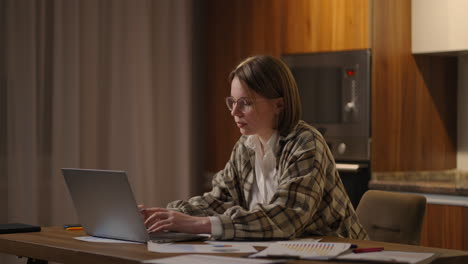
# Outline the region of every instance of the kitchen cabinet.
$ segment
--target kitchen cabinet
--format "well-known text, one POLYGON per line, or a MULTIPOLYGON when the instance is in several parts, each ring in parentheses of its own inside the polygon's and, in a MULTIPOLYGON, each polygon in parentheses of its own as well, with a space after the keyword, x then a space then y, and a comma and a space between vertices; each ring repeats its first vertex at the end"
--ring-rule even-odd
POLYGON ((230 93, 227 75, 243 58, 256 54, 270 54, 276 56, 287 53, 301 53, 372 48, 372 171, 418 171, 456 169, 456 91, 456 59, 437 56, 413 57, 411 50, 411 0, 348 1, 344 0, 300 0, 294 1, 264 0, 252 1, 248 0, 224 1, 209 0, 205 2, 205 40, 206 79, 205 118, 207 126, 204 141, 205 172, 215 172, 223 168, 229 157, 232 147, 240 135, 224 103, 224 97, 230 93))
POLYGON ((413 55, 411 49, 411 0, 380 0, 373 1, 372 16, 372 114, 372 152, 371 163, 373 172, 422 171, 432 171, 452 169, 456 168, 457 138, 457 57, 413 55))
POLYGON ((413 54, 430 53, 451 53, 468 52, 468 30, 466 27, 468 24, 468 16, 465 14, 468 9, 468 1, 464 0, 451 0, 447 1, 433 0, 412 0, 411 12, 412 38, 412 50, 413 54))
POLYGON ((426 213, 422 229, 421 244, 422 246, 452 249, 463 250, 468 250, 468 226, 465 224, 468 223, 468 207, 464 206, 460 206, 439 204, 432 204, 429 203, 426 209, 426 213))
POLYGON ((370 48, 370 5, 368 0, 352 1, 335 0, 331 1, 324 1, 297 0, 293 1, 288 1, 285 10, 283 39, 284 43, 283 53, 298 53, 317 52, 336 51, 360 49, 366 49, 370 48))

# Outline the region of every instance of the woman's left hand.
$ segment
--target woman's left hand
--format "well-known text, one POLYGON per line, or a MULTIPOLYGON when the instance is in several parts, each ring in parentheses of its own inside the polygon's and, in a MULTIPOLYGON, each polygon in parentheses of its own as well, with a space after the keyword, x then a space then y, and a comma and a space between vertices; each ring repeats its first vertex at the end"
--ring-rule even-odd
POLYGON ((210 234, 211 232, 211 220, 207 217, 200 217, 192 216, 182 213, 174 211, 169 210, 164 208, 145 208, 145 214, 149 215, 145 221, 145 225, 149 232, 155 232, 172 231, 188 233, 199 234, 203 233, 210 234))

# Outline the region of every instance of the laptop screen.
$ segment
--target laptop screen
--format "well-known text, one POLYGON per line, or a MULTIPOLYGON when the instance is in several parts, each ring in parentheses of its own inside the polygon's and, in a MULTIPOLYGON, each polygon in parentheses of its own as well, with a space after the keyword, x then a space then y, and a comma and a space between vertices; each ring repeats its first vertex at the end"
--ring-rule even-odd
POLYGON ((126 172, 122 171, 88 170, 82 169, 61 169, 66 182, 80 222, 83 226, 84 230, 90 235, 100 237, 142 242, 148 241, 149 237, 144 222, 143 217, 139 211, 127 178, 126 172))

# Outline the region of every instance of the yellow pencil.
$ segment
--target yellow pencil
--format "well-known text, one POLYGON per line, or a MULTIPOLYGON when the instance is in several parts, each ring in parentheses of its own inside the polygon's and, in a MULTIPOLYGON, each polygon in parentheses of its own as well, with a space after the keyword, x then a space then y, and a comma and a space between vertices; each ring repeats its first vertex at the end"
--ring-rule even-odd
POLYGON ((83 227, 69 227, 65 229, 71 231, 78 230, 83 230, 83 227))

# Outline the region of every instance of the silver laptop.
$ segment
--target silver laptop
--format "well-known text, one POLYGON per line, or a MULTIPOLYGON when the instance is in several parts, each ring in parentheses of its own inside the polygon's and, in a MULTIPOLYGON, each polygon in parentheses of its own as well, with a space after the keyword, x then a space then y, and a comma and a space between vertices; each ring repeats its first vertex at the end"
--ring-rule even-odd
POLYGON ((168 242, 194 240, 203 239, 208 236, 204 235, 170 232, 148 234, 145 226, 143 217, 139 211, 127 178, 126 172, 122 171, 91 170, 79 169, 67 169, 63 168, 62 173, 67 185, 77 213, 80 222, 87 233, 91 236, 141 242, 146 242, 150 240, 157 242, 168 242))

